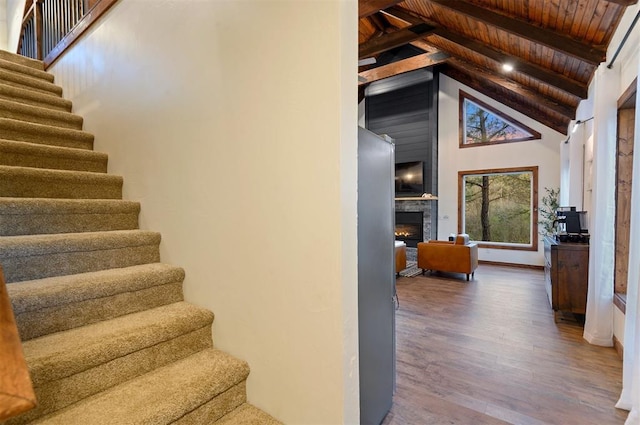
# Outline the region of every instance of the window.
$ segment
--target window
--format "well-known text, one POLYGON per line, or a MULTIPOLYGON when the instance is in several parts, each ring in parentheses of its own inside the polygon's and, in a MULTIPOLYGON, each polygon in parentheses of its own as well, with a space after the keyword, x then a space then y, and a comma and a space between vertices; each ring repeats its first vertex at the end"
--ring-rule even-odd
POLYGON ((621 311, 626 312, 626 299, 628 279, 629 259, 629 248, 631 237, 630 227, 631 221, 631 192, 633 181, 634 134, 635 130, 637 80, 633 82, 618 100, 616 165, 615 228, 615 236, 616 244, 614 262, 614 303, 619 307, 621 311))
POLYGON ((460 90, 460 147, 467 147, 524 141, 537 139, 541 139, 541 134, 519 122, 470 95, 460 90))
POLYGON ((459 202, 459 232, 469 234, 472 240, 480 242, 480 247, 504 248, 536 251, 538 247, 537 228, 538 194, 538 167, 532 167, 466 171, 459 172, 458 184, 459 202))

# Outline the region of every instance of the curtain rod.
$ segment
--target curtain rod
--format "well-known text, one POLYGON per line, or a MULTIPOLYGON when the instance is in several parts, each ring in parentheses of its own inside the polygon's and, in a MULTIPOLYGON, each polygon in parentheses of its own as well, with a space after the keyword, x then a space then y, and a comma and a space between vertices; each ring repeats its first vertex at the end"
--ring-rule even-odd
POLYGON ((636 24, 640 17, 640 10, 636 15, 633 21, 624 36, 613 57, 611 61, 607 66, 608 69, 611 69, 620 52, 627 40, 629 36, 636 24))

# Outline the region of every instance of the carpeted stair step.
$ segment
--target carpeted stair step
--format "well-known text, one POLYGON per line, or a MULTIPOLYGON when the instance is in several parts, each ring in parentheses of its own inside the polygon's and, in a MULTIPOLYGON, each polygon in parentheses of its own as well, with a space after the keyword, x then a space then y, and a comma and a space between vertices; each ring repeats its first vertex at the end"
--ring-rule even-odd
POLYGON ((106 173, 108 157, 106 154, 84 149, 71 148, 48 146, 0 139, 0 165, 8 165, 12 166, 79 171, 106 173))
POLYGON ((0 59, 8 61, 33 68, 39 70, 44 70, 44 63, 41 61, 33 59, 20 55, 13 53, 0 49, 0 59))
POLYGON ((183 301, 182 286, 185 271, 178 267, 160 263, 151 263, 142 265, 64 276, 60 276, 11 284, 7 285, 21 339, 25 341, 53 333, 58 332, 173 303, 183 301))
POLYGON ((216 425, 282 425, 282 423, 258 408, 247 403, 240 406, 214 423, 216 425))
POLYGON ((46 125, 81 130, 83 125, 83 119, 81 116, 66 112, 49 109, 36 106, 28 105, 10 100, 0 99, 0 117, 5 118, 36 123, 46 125))
POLYGON ((12 61, 7 60, 0 58, 0 69, 12 72, 29 76, 33 78, 41 79, 47 82, 52 83, 54 82, 54 78, 53 74, 47 73, 46 71, 38 69, 12 61))
POLYGON ((160 233, 136 230, 120 231, 77 233, 46 235, 10 236, 0 238, 0 263, 3 267, 6 283, 40 279, 47 277, 67 275, 159 262, 160 233))
POLYGON ((9 236, 42 234, 65 233, 94 232, 116 230, 132 230, 138 228, 138 217, 140 210, 140 204, 136 202, 120 200, 84 200, 33 198, 0 198, 0 236, 9 236))
POLYGON ((56 198, 81 199, 120 199, 122 195, 122 187, 123 181, 122 177, 99 173, 77 171, 53 170, 25 167, 16 167, 0 165, 0 197, 56 198))
POLYGON ((38 420, 33 424, 48 425, 65 425, 74 424, 111 425, 149 424, 159 425, 172 424, 211 424, 246 402, 246 381, 249 371, 247 363, 215 349, 207 349, 124 383, 38 420))
POLYGON ((38 144, 83 149, 93 149, 94 136, 92 134, 82 131, 46 125, 37 124, 29 122, 3 118, 0 117, 0 133, 3 139, 33 143, 38 144))
POLYGON ((0 99, 10 100, 24 104, 66 112, 71 112, 72 108, 72 102, 61 97, 36 92, 29 90, 0 83, 0 99))
POLYGON ((62 96, 62 88, 59 86, 47 81, 37 78, 0 68, 0 79, 4 84, 29 90, 40 93, 59 96, 62 96))
MULTIPOLYGON (((24 342, 23 348, 38 401, 38 406, 35 410, 17 418, 14 423, 24 423, 44 414, 48 414, 127 381, 212 347, 211 325, 214 313, 183 301, 172 304, 50 335, 24 342)), ((126 400, 121 400, 106 411, 101 412, 107 418, 126 400)), ((234 384, 246 378, 247 370, 240 374, 234 372, 234 384)), ((160 392, 172 382, 154 382, 160 392)), ((72 421, 65 424, 96 424, 92 421, 72 421)), ((164 375, 168 379, 181 380, 182 376, 164 375)), ((152 396, 142 394, 148 401, 142 404, 152 403, 152 396)), ((178 373, 187 375, 192 372, 181 368, 178 373)), ((129 393, 126 397, 136 397, 135 393, 129 393)), ((188 387, 182 387, 183 392, 189 392, 188 387)), ((189 365, 198 369, 196 362, 189 365)), ((131 419, 131 423, 144 423, 131 419)))

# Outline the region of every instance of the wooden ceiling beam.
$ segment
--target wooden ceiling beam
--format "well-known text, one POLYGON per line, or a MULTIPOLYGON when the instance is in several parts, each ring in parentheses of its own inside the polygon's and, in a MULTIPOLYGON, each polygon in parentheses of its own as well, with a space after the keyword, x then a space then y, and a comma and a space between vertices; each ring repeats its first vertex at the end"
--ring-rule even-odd
MULTIPOLYGON (((512 91, 517 88, 512 87, 508 84, 505 86, 500 83, 500 79, 495 77, 489 78, 483 73, 481 76, 476 68, 469 69, 464 64, 462 69, 459 64, 450 64, 441 69, 442 73, 466 85, 491 98, 496 99, 501 103, 521 113, 562 134, 567 134, 567 129, 571 120, 567 115, 558 113, 555 107, 550 108, 540 102, 548 100, 536 93, 531 98, 531 94, 519 90, 514 92, 526 97, 538 106, 544 106, 550 113, 546 113, 537 108, 531 107, 508 96, 504 96, 504 94, 499 88, 507 89, 512 91)), ((564 107, 571 109, 568 105, 564 107)), ((573 112, 568 115, 575 115, 573 112)))
POLYGON ((374 15, 370 15, 367 19, 376 27, 378 31, 383 32, 385 31, 388 26, 389 25, 386 25, 380 14, 372 14, 374 15))
POLYGON ((447 41, 454 43, 474 52, 493 60, 499 64, 510 63, 514 66, 514 70, 577 97, 581 99, 587 98, 588 94, 588 89, 587 85, 566 77, 560 73, 556 73, 533 63, 505 53, 479 42, 449 31, 434 22, 415 15, 397 6, 384 11, 383 13, 393 16, 410 24, 415 24, 423 22, 436 27, 433 34, 447 41))
POLYGON ((554 72, 535 64, 502 52, 477 41, 465 37, 451 32, 441 27, 433 33, 442 38, 488 58, 494 61, 499 65, 507 63, 511 64, 516 72, 522 73, 538 81, 552 86, 581 99, 586 99, 588 96, 588 86, 584 84, 569 78, 559 73, 554 72))
POLYGON ((624 6, 630 6, 636 4, 638 0, 606 0, 611 3, 615 3, 624 6))
POLYGON ((395 5, 405 0, 359 0, 359 19, 369 16, 389 7, 390 7, 395 5))
POLYGON ((384 35, 379 37, 373 38, 366 42, 359 45, 359 57, 360 59, 378 54, 391 49, 410 43, 410 42, 423 37, 432 32, 435 28, 425 23, 421 22, 384 35))
POLYGON ((591 64, 596 65, 606 60, 606 49, 600 46, 591 45, 566 36, 560 33, 531 24, 525 21, 512 18, 461 0, 429 0, 430 2, 446 8, 475 20, 481 21, 491 26, 541 45, 591 64))
POLYGON ((521 96, 531 100, 531 102, 564 116, 570 120, 575 118, 575 106, 570 105, 556 101, 516 82, 504 76, 479 67, 469 62, 458 59, 451 59, 447 62, 452 66, 459 69, 469 71, 485 80, 521 96))
POLYGON ((359 73, 359 86, 366 84, 396 75, 436 65, 444 62, 448 59, 448 55, 444 55, 431 53, 424 53, 405 59, 365 71, 359 73))

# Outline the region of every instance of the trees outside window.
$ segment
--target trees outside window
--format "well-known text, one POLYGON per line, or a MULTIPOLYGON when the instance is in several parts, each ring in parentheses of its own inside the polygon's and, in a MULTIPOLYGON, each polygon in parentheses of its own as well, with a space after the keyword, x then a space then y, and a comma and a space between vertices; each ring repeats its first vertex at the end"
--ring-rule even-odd
POLYGON ((502 247, 513 249, 522 249, 537 250, 537 195, 538 167, 466 171, 459 172, 459 231, 470 234, 470 239, 481 242, 481 246, 502 247))
POLYGON ((460 147, 478 146, 501 143, 517 142, 529 140, 540 139, 541 134, 486 104, 474 97, 460 90, 460 147))

